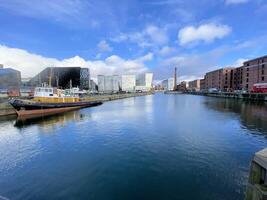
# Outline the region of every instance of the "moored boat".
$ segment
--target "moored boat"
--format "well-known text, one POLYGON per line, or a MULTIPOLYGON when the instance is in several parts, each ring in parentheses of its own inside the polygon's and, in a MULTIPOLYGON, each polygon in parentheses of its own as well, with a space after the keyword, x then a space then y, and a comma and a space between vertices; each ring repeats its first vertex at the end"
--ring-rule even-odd
POLYGON ((79 96, 78 89, 76 88, 65 90, 60 90, 55 88, 49 87, 36 87, 34 93, 34 98, 30 100, 20 99, 11 99, 9 102, 15 109, 18 116, 39 116, 50 115, 68 111, 86 107, 90 107, 100 105, 103 103, 100 101, 83 101, 79 96))

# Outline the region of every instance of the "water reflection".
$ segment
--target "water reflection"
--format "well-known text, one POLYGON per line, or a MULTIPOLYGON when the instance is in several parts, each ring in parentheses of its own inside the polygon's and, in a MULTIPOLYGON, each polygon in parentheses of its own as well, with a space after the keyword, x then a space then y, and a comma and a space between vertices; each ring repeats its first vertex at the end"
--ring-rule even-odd
POLYGON ((239 115, 241 124, 247 129, 263 133, 267 135, 267 103, 261 102, 250 102, 238 100, 226 99, 212 99, 208 98, 204 103, 208 108, 222 112, 226 112, 235 113, 239 115))
POLYGON ((91 118, 90 112, 86 112, 88 113, 86 115, 82 114, 79 110, 77 111, 72 111, 55 115, 49 116, 38 117, 32 118, 19 118, 19 116, 15 122, 14 126, 18 128, 22 128, 33 125, 38 124, 38 126, 43 128, 50 129, 54 129, 52 128, 56 125, 59 126, 63 126, 69 122, 72 121, 79 121, 91 118))

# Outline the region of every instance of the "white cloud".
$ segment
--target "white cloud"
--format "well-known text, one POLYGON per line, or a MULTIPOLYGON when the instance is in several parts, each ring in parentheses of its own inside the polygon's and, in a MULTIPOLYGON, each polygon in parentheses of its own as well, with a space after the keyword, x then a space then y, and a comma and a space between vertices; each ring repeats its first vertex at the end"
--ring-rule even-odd
POLYGON ((22 49, 15 48, 11 48, 6 46, 0 45, 0 56, 1 64, 4 64, 4 67, 11 67, 18 70, 22 72, 22 77, 33 77, 38 73, 45 68, 50 66, 69 67, 74 66, 87 67, 90 69, 92 77, 96 78, 95 77, 99 74, 115 74, 130 73, 135 74, 147 71, 148 69, 145 64, 146 61, 150 61, 153 57, 153 54, 151 53, 135 59, 130 59, 126 60, 116 55, 113 55, 103 60, 86 60, 78 56, 73 57, 61 60, 54 58, 48 58, 40 55, 34 54, 22 49))
POLYGON ((212 42, 216 39, 220 39, 226 36, 231 33, 231 29, 229 26, 225 25, 220 25, 212 23, 208 23, 210 24, 205 24, 198 26, 200 27, 188 26, 183 28, 179 31, 178 36, 179 41, 181 46, 185 45, 195 43, 202 41, 206 42, 207 43, 212 42))
POLYGON ((110 46, 106 41, 107 40, 101 40, 98 44, 97 46, 99 51, 102 52, 112 51, 114 49, 111 47, 110 46))
POLYGON ((225 2, 227 5, 234 4, 246 3, 250 0, 225 0, 225 2))
POLYGON ((165 29, 154 25, 147 25, 142 31, 138 32, 125 33, 121 33, 117 36, 110 39, 111 41, 116 42, 120 42, 129 41, 135 43, 137 43, 137 45, 143 48, 148 47, 155 46, 159 46, 163 45, 167 43, 169 39, 167 33, 165 29))
POLYGON ((175 51, 175 48, 169 47, 170 46, 166 46, 162 47, 158 52, 157 51, 158 55, 162 56, 166 56, 170 54, 175 51))

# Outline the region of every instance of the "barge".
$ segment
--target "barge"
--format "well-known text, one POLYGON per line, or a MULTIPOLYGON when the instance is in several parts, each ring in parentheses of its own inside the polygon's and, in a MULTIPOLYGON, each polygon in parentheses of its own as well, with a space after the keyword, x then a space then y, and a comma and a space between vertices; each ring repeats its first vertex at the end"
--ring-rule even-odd
POLYGON ((34 95, 33 99, 28 100, 20 99, 11 99, 9 102, 14 108, 16 112, 19 117, 23 116, 27 116, 34 117, 50 115, 78 109, 87 107, 91 107, 100 105, 103 103, 100 101, 82 101, 79 96, 79 89, 77 88, 62 90, 50 87, 35 87, 34 95))

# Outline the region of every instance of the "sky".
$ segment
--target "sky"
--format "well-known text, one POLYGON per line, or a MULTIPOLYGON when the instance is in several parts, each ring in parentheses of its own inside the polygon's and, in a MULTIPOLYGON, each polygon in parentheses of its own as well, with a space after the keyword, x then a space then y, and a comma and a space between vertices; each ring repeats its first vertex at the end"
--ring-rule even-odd
POLYGON ((153 72, 156 80, 172 77, 174 67, 178 67, 178 77, 182 80, 191 80, 203 77, 206 72, 219 68, 229 66, 241 66, 243 61, 267 54, 267 0, 111 0, 29 0, 0 0, 0 63, 6 67, 10 67, 20 70, 23 78, 32 77, 46 67, 53 66, 74 66, 89 67, 93 78, 100 74, 108 75, 117 74, 136 74, 146 72, 153 72))

